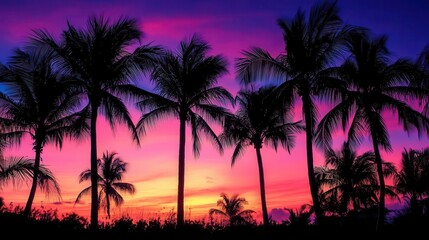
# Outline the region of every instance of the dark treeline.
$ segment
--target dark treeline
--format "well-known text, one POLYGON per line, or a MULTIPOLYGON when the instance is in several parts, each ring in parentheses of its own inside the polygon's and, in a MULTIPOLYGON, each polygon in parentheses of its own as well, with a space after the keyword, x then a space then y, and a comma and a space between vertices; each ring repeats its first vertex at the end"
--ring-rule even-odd
POLYGON ((16 50, 7 63, 0 65, 0 149, 19 143, 24 136, 30 136, 33 142, 34 159, 2 155, 0 163, 0 186, 19 180, 32 182, 25 209, 11 209, 1 204, 1 220, 12 223, 22 221, 30 228, 51 226, 57 229, 79 230, 86 234, 88 228, 106 235, 121 230, 134 234, 165 230, 165 234, 188 229, 203 234, 216 234, 216 230, 233 234, 239 229, 255 234, 295 231, 305 226, 320 231, 341 227, 349 230, 363 227, 369 231, 398 231, 410 226, 427 226, 429 217, 429 149, 404 149, 400 169, 381 157, 381 151, 392 152, 389 134, 383 114, 387 112, 394 114, 406 132, 416 130, 421 137, 429 134, 429 51, 423 49, 418 59, 399 58, 392 59, 386 46, 387 36, 372 33, 370 29, 345 23, 341 18, 336 2, 324 1, 314 5, 308 12, 298 11, 291 19, 277 19, 284 42, 285 52, 275 57, 261 47, 245 49, 234 63, 236 77, 242 87, 235 97, 217 82, 227 72, 228 64, 222 55, 209 55, 210 45, 198 34, 180 42, 174 50, 151 44, 141 45, 142 32, 135 19, 123 18, 113 21, 103 17, 90 17, 85 27, 79 28, 70 24, 57 36, 45 30, 35 30, 24 47, 16 50), (97 157, 97 118, 104 116, 111 125, 122 124, 127 126, 135 143, 140 145, 140 138, 150 134, 150 128, 160 119, 172 117, 179 121, 178 188, 177 211, 169 222, 142 220, 136 223, 126 217, 107 225, 99 225, 98 211, 103 208, 110 217, 111 205, 122 205, 123 199, 120 192, 134 193, 134 185, 120 181, 126 170, 126 163, 113 153, 97 157), (218 205, 225 209, 210 209, 210 215, 217 213, 229 219, 229 225, 185 221, 184 210, 186 127, 191 127, 191 139, 194 157, 199 157, 202 134, 222 153, 225 147, 234 147, 231 163, 231 168, 248 146, 255 149, 259 173, 262 221, 261 227, 252 218, 253 210, 243 210, 240 204, 230 206, 229 201, 246 202, 236 195, 231 199, 224 193, 218 205), (76 215, 69 215, 60 220, 50 213, 46 220, 32 206, 37 187, 43 191, 61 194, 57 179, 41 162, 44 146, 52 143, 61 148, 65 138, 76 139, 90 137, 89 169, 80 174, 80 181, 89 180, 91 185, 78 194, 76 201, 86 194, 91 197, 90 223, 76 215), (305 133, 307 169, 312 204, 303 204, 302 209, 286 209, 290 216, 288 220, 280 224, 271 220, 268 214, 261 146, 266 145, 278 150, 279 145, 288 151, 295 146, 295 134, 305 133), (405 209, 392 215, 386 207, 386 198, 396 198, 404 202, 405 209), (346 138, 341 149, 332 149, 332 133, 343 129, 346 138), (325 166, 314 166, 313 147, 325 153, 325 166), (133 104, 142 112, 138 122, 133 123, 126 104, 133 104), (297 102, 302 105, 302 121, 292 122, 292 114, 297 102), (365 139, 369 139, 372 147, 359 156, 356 150, 365 139), (323 117, 318 115, 318 102, 325 102, 332 107, 323 117), (144 89, 139 81, 142 74, 148 75, 153 89, 144 89), (222 125, 222 133, 216 134, 211 124, 222 125), (394 185, 385 184, 388 178, 394 185))

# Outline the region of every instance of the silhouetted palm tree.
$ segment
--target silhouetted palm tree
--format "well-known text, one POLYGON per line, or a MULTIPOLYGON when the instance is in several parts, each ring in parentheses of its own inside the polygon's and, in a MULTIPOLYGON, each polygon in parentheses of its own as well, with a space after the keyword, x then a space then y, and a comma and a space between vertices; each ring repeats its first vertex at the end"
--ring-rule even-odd
POLYGON ((311 224, 311 216, 313 215, 314 211, 314 207, 308 204, 302 204, 299 209, 284 208, 289 213, 289 217, 287 221, 284 222, 290 226, 307 226, 311 224))
POLYGON ((145 112, 140 119, 137 125, 140 131, 144 133, 146 127, 161 118, 168 116, 174 116, 180 121, 179 140, 178 192, 177 209, 177 222, 178 226, 182 226, 184 222, 184 192, 185 160, 185 151, 186 123, 190 123, 191 127, 193 142, 193 152, 195 157, 199 156, 201 145, 199 133, 202 132, 217 146, 220 152, 222 152, 222 146, 216 135, 207 122, 209 120, 220 122, 228 109, 215 104, 225 104, 234 100, 229 92, 222 87, 215 85, 219 77, 227 72, 227 63, 221 55, 207 56, 210 46, 195 34, 191 39, 182 41, 177 52, 167 52, 162 58, 155 68, 152 74, 152 79, 155 85, 154 93, 147 93, 143 100, 136 104, 145 112))
POLYGON ((346 131, 346 125, 349 121, 348 140, 351 144, 359 144, 364 136, 371 137, 377 168, 378 180, 380 185, 379 200, 379 214, 377 225, 378 230, 383 226, 385 214, 385 196, 386 190, 380 151, 380 147, 388 152, 392 150, 385 121, 382 114, 386 110, 398 115, 399 121, 408 132, 414 125, 420 135, 420 130, 429 131, 429 120, 423 115, 408 104, 411 100, 419 97, 425 92, 420 88, 409 86, 410 80, 416 77, 415 65, 404 59, 399 59, 391 64, 385 36, 371 39, 367 33, 355 34, 349 38, 348 47, 351 54, 344 64, 340 67, 339 72, 340 77, 347 82, 348 86, 342 101, 326 114, 320 122, 316 137, 320 145, 331 146, 331 131, 337 127, 342 125, 346 131))
POLYGON ((253 221, 252 213, 256 213, 252 210, 244 210, 244 204, 248 203, 245 198, 241 198, 238 194, 235 194, 230 197, 224 193, 220 193, 221 199, 217 201, 217 206, 222 209, 218 209, 212 208, 209 211, 209 215, 211 219, 215 215, 219 215, 227 217, 229 221, 229 226, 233 226, 239 224, 247 224, 253 221))
POLYGON ((33 150, 35 151, 34 168, 31 173, 33 180, 27 202, 24 211, 24 216, 29 216, 40 178, 40 165, 42 158, 41 156, 44 146, 49 143, 53 143, 61 149, 64 137, 77 138, 88 129, 86 122, 86 115, 81 112, 76 112, 76 106, 79 105, 79 98, 72 90, 71 83, 67 77, 59 73, 52 65, 54 56, 52 51, 45 51, 31 47, 24 50, 16 50, 7 65, 2 66, 0 83, 2 86, 0 96, 0 121, 5 125, 3 135, 10 139, 13 143, 20 143, 21 138, 28 133, 33 142, 33 150))
MULTIPOLYGON (((351 206, 354 211, 358 211, 361 207, 366 208, 377 204, 378 200, 377 193, 379 188, 375 155, 373 152, 365 152, 358 156, 356 152, 346 141, 339 152, 335 152, 329 149, 325 154, 325 166, 315 168, 316 177, 322 189, 321 198, 325 200, 327 209, 326 210, 342 215, 346 214, 351 206)), ((384 176, 386 177, 394 175, 396 171, 393 164, 384 162, 383 167, 384 176)), ((390 195, 394 196, 394 190, 389 186, 389 191, 390 195)))
POLYGON ((225 120, 224 129, 220 136, 221 141, 230 146, 235 146, 232 158, 231 166, 233 166, 239 155, 242 154, 246 147, 250 145, 254 146, 256 153, 259 171, 260 191, 263 219, 264 225, 269 225, 269 220, 266 202, 265 185, 263 165, 261 151, 263 144, 270 144, 276 150, 279 143, 285 148, 289 150, 294 144, 294 134, 303 128, 296 122, 292 123, 290 113, 277 98, 276 88, 272 87, 263 87, 256 91, 249 91, 241 90, 236 97, 236 104, 238 104, 238 109, 235 115, 228 116, 225 120))
POLYGON ((302 100, 302 114, 305 121, 306 133, 307 165, 311 196, 317 219, 320 222, 323 215, 318 202, 318 191, 314 176, 313 157, 313 135, 317 122, 318 112, 314 97, 329 98, 335 96, 331 90, 337 86, 335 79, 325 77, 326 73, 337 56, 341 53, 343 41, 351 27, 344 24, 338 14, 339 10, 335 2, 325 1, 313 6, 307 19, 303 11, 299 10, 291 20, 278 20, 279 25, 283 31, 283 37, 285 45, 285 53, 275 58, 263 49, 255 48, 244 52, 244 57, 238 59, 236 66, 237 76, 245 83, 264 77, 268 81, 276 78, 285 81, 279 86, 286 100, 298 97, 302 100))
POLYGON ((410 212, 413 216, 417 216, 422 214, 422 208, 420 203, 426 198, 426 200, 429 196, 429 148, 418 150, 412 149, 403 151, 400 170, 396 176, 394 182, 398 192, 402 194, 408 201, 410 212))
MULTIPOLYGON (((115 152, 110 152, 106 151, 101 159, 97 159, 98 167, 98 178, 99 194, 98 198, 99 204, 106 212, 109 219, 111 215, 110 216, 111 201, 116 205, 114 206, 119 206, 123 204, 124 200, 119 192, 134 194, 135 192, 135 188, 133 184, 121 182, 123 176, 126 171, 127 164, 123 160, 116 156, 118 154, 115 152)), ((87 169, 80 174, 80 183, 87 180, 91 179, 91 170, 87 169)), ((76 199, 75 204, 85 195, 89 194, 91 191, 91 185, 80 192, 76 199)))
POLYGON ((35 32, 35 40, 43 45, 47 45, 55 50, 60 56, 62 70, 75 74, 77 81, 77 86, 87 98, 88 103, 87 108, 90 113, 90 137, 91 141, 90 160, 92 173, 91 182, 93 188, 91 194, 91 227, 94 231, 98 228, 97 173, 97 140, 96 125, 99 112, 105 116, 113 129, 117 121, 126 125, 132 133, 134 140, 138 141, 138 135, 130 115, 124 102, 121 97, 131 97, 139 89, 130 83, 131 79, 152 64, 157 55, 159 48, 146 45, 137 47, 131 53, 129 48, 138 43, 142 35, 140 28, 135 19, 121 18, 112 23, 105 17, 90 17, 86 29, 77 29, 69 23, 67 30, 63 31, 61 42, 57 43, 49 33, 42 31, 35 32))

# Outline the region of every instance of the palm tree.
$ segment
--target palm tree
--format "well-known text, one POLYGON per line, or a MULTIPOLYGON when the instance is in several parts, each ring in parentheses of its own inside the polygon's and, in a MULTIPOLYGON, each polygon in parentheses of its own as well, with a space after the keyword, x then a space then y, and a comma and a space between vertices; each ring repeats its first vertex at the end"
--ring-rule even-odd
POLYGON ((408 131, 414 126, 420 134, 421 130, 428 132, 429 126, 429 120, 419 112, 414 109, 407 103, 423 95, 425 90, 409 85, 411 79, 416 77, 415 65, 404 59, 399 59, 391 63, 389 57, 389 52, 386 46, 386 36, 371 39, 367 33, 359 33, 351 36, 348 42, 348 47, 351 55, 338 70, 338 75, 349 85, 344 93, 344 99, 324 116, 319 125, 316 136, 319 145, 330 146, 332 141, 331 132, 336 126, 342 126, 345 131, 347 123, 351 121, 348 131, 348 141, 353 145, 360 144, 364 135, 371 136, 378 176, 378 182, 380 186, 379 197, 379 211, 377 223, 377 231, 384 225, 385 209, 385 196, 386 192, 382 159, 380 153, 380 148, 388 151, 392 151, 388 133, 382 113, 386 110, 398 115, 399 122, 403 124, 404 129, 408 131))
POLYGON ((312 223, 311 222, 311 217, 314 213, 314 209, 311 205, 307 204, 302 204, 299 209, 297 209, 285 208, 285 209, 289 214, 289 219, 285 222, 290 226, 307 226, 312 223))
POLYGON ((254 48, 249 51, 244 51, 244 57, 237 59, 236 68, 238 77, 245 83, 258 79, 263 76, 265 80, 279 79, 284 82, 279 86, 286 100, 299 97, 302 102, 302 114, 305 121, 306 135, 307 169, 311 195, 317 220, 320 224, 323 216, 318 200, 318 191, 314 175, 313 158, 313 137, 318 115, 318 109, 314 102, 316 96, 322 98, 335 96, 331 90, 338 85, 334 79, 324 77, 330 66, 342 50, 341 45, 351 27, 344 24, 338 14, 339 10, 335 2, 325 1, 312 7, 307 19, 303 11, 299 10, 291 20, 278 20, 278 24, 283 31, 283 37, 285 45, 285 53, 274 58, 265 50, 258 48, 254 48))
POLYGON ((136 19, 122 18, 112 23, 104 17, 90 17, 86 29, 77 29, 69 23, 67 30, 63 31, 61 42, 57 43, 50 34, 44 31, 35 32, 35 40, 39 45, 51 47, 61 56, 60 63, 63 71, 72 73, 76 78, 77 87, 86 97, 88 102, 87 109, 90 113, 90 152, 91 186, 93 186, 91 193, 91 229, 98 230, 98 192, 96 187, 98 182, 97 171, 97 137, 96 126, 99 111, 105 116, 113 129, 117 121, 126 125, 132 133, 134 140, 138 141, 138 134, 122 97, 130 97, 137 92, 138 88, 130 83, 130 79, 138 74, 140 70, 144 70, 151 66, 159 51, 158 47, 147 45, 137 47, 134 51, 129 52, 129 48, 141 40, 142 33, 136 19))
POLYGON ((222 87, 216 85, 218 78, 227 72, 227 64, 225 60, 221 55, 207 56, 210 46, 195 34, 190 40, 181 41, 179 49, 175 52, 167 52, 158 63, 153 72, 151 78, 156 86, 153 93, 148 93, 136 104, 145 112, 140 119, 136 127, 144 134, 146 126, 152 124, 160 118, 168 116, 174 116, 178 118, 180 123, 179 138, 178 194, 177 207, 177 222, 178 226, 182 226, 184 222, 184 193, 185 153, 186 123, 190 123, 192 132, 194 157, 198 157, 201 147, 200 132, 203 132, 218 148, 222 154, 222 146, 217 136, 208 124, 207 120, 211 120, 216 122, 220 122, 228 109, 215 104, 225 104, 234 100, 229 92, 222 87))
POLYGON ((54 53, 51 51, 44 51, 32 47, 28 47, 24 50, 16 50, 8 64, 2 66, 1 77, 0 82, 2 85, 0 96, 0 120, 4 126, 3 137, 10 139, 14 143, 19 144, 21 139, 26 135, 30 136, 33 142, 33 149, 35 152, 34 167, 31 173, 33 179, 29 196, 24 211, 24 216, 29 216, 39 181, 45 175, 40 175, 41 154, 45 145, 53 142, 58 148, 62 147, 64 137, 77 138, 82 134, 87 131, 86 116, 83 112, 76 112, 76 107, 79 103, 79 98, 71 89, 71 84, 66 75, 62 75, 52 66, 54 53))
MULTIPOLYGON (((101 159, 97 159, 98 171, 98 186, 100 190, 98 198, 99 206, 103 207, 107 214, 108 218, 110 218, 111 201, 115 206, 119 206, 123 204, 124 200, 119 192, 134 194, 136 190, 133 184, 121 182, 123 176, 126 171, 127 164, 122 159, 118 157, 116 152, 110 152, 106 151, 101 159)), ((80 183, 87 180, 91 180, 91 170, 87 169, 80 174, 80 183)), ((75 200, 75 204, 85 195, 91 194, 91 185, 80 192, 75 200)))
POLYGON ((219 215, 224 216, 228 218, 230 227, 239 224, 245 224, 250 223, 253 219, 252 214, 256 212, 252 211, 254 210, 244 209, 244 204, 248 203, 245 198, 239 197, 239 195, 235 194, 230 197, 224 193, 220 193, 221 199, 217 201, 217 206, 222 209, 218 209, 212 208, 209 211, 209 215, 211 219, 215 215, 219 215))
POLYGON ((261 151, 263 144, 270 144, 276 150, 279 143, 285 148, 290 149, 294 144, 294 138, 293 134, 300 130, 299 122, 291 123, 289 113, 278 100, 275 87, 263 87, 256 91, 252 92, 241 90, 236 97, 236 103, 238 103, 238 109, 236 114, 227 117, 224 124, 224 129, 219 138, 227 145, 230 146, 234 145, 235 147, 232 157, 231 167, 235 164, 236 160, 243 152, 247 146, 253 145, 255 149, 258 163, 262 212, 264 225, 269 225, 269 220, 266 202, 264 172, 261 151))
POLYGON ((401 167, 399 172, 395 177, 394 182, 398 192, 402 194, 408 201, 410 212, 413 216, 417 216, 422 213, 421 209, 420 204, 424 199, 429 197, 429 148, 424 148, 426 149, 418 150, 413 149, 407 150, 405 149, 402 153, 401 167))
MULTIPOLYGON (((348 213, 350 205, 354 211, 378 204, 378 198, 376 194, 379 188, 377 175, 377 171, 375 159, 375 154, 372 152, 365 152, 360 155, 345 141, 340 151, 336 152, 329 150, 325 153, 325 166, 315 168, 316 177, 322 189, 327 188, 327 190, 321 193, 321 199, 325 199, 327 204, 328 210, 335 212, 341 215, 348 213)), ((396 171, 394 165, 383 161, 383 172, 385 177, 394 175, 396 171)), ((394 192, 391 187, 388 187, 391 196, 395 196, 394 192)))

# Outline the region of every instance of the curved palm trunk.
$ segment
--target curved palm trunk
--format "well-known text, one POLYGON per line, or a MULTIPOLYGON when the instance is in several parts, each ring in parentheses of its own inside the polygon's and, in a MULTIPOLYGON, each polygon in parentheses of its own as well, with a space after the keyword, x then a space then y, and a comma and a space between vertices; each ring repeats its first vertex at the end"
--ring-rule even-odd
POLYGON ((24 216, 29 217, 31 213, 32 203, 33 203, 37 188, 39 172, 40 163, 41 159, 41 153, 42 149, 41 144, 36 143, 35 152, 35 162, 33 172, 33 177, 32 184, 30 192, 24 211, 24 216))
POLYGON ((184 117, 180 117, 180 129, 179 152, 179 156, 178 177, 178 190, 177 211, 177 223, 178 227, 180 227, 184 225, 184 188, 185 166, 185 154, 186 124, 186 118, 184 117))
POLYGON ((373 144, 375 156, 378 177, 379 177, 380 190, 379 201, 379 207, 377 221, 376 227, 376 231, 380 231, 383 227, 384 226, 385 214, 385 184, 383 171, 381 157, 379 149, 377 142, 377 138, 374 133, 373 135, 372 133, 373 144))
POLYGON ((90 135, 90 148, 91 146, 90 155, 91 181, 91 215, 90 226, 91 230, 96 231, 98 228, 98 178, 97 155, 97 140, 96 127, 97 115, 98 107, 91 105, 91 120, 90 126, 91 124, 90 135))
POLYGON ((316 218, 316 222, 320 224, 322 222, 323 216, 322 210, 320 206, 318 195, 318 188, 316 182, 314 170, 313 150, 312 148, 313 138, 312 119, 310 109, 310 96, 303 96, 302 98, 303 106, 303 110, 305 119, 306 135, 306 141, 307 163, 308 176, 309 182, 311 195, 313 203, 313 207, 315 212, 316 218))
POLYGON ((262 206, 263 222, 264 226, 268 226, 269 225, 269 221, 267 208, 265 191, 265 187, 264 174, 262 158, 260 150, 261 147, 258 146, 257 148, 255 145, 256 155, 257 153, 258 168, 259 172, 260 188, 261 202, 262 206))

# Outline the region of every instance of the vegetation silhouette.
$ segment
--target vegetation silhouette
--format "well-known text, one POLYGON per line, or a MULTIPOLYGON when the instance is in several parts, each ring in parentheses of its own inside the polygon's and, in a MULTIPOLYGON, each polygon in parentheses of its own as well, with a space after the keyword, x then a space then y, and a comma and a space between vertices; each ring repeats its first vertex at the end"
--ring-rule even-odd
MULTIPOLYGON (((117 152, 110 152, 106 151, 101 159, 97 159, 98 169, 98 179, 99 197, 98 195, 99 206, 104 208, 108 218, 110 219, 111 215, 110 213, 111 205, 111 201, 115 206, 119 206, 123 204, 124 200, 120 193, 121 192, 132 194, 134 194, 136 190, 133 184, 127 183, 122 182, 122 178, 126 170, 127 163, 117 156, 117 152)), ((87 180, 91 180, 91 170, 87 169, 81 173, 79 181, 80 183, 87 180)), ((91 193, 91 185, 80 192, 75 200, 75 204, 79 202, 82 197, 91 193)))
POLYGON ((285 47, 285 53, 273 58, 268 51, 256 47, 243 52, 243 57, 237 59, 236 66, 236 72, 239 79, 245 84, 257 80, 268 81, 276 78, 281 81, 279 89, 286 104, 291 104, 296 97, 302 101, 302 112, 305 123, 306 133, 307 168, 310 190, 317 221, 321 222, 323 216, 318 199, 318 191, 314 173, 313 139, 318 117, 318 108, 314 101, 316 97, 323 99, 329 99, 334 96, 337 83, 336 79, 326 76, 337 57, 342 53, 344 43, 347 36, 354 28, 344 23, 339 16, 339 11, 336 1, 323 1, 312 6, 307 17, 304 11, 298 10, 293 19, 278 19, 278 25, 282 28, 285 47))
POLYGON ((401 167, 394 180, 397 192, 403 195, 403 199, 407 201, 409 215, 418 217, 429 213, 429 148, 419 150, 413 149, 406 150, 405 148, 402 154, 401 167))
POLYGON ((197 35, 193 35, 190 39, 181 41, 178 49, 174 52, 167 50, 155 67, 151 75, 151 79, 155 86, 153 92, 148 91, 140 96, 143 98, 136 105, 144 112, 137 124, 137 128, 144 134, 148 125, 152 125, 157 121, 168 116, 174 116, 179 119, 180 124, 179 137, 178 182, 177 217, 177 225, 181 227, 184 223, 185 146, 186 134, 186 124, 189 123, 191 127, 194 157, 198 157, 200 152, 201 145, 200 136, 200 132, 206 135, 211 142, 216 146, 221 153, 223 152, 223 147, 216 134, 212 129, 207 121, 217 122, 221 122, 228 111, 226 108, 221 106, 233 102, 233 98, 229 92, 224 88, 216 85, 218 78, 227 72, 227 63, 223 56, 219 55, 209 56, 210 45, 197 35))
MULTIPOLYGON (((377 194, 379 189, 377 170, 375 158, 375 154, 369 151, 358 155, 356 151, 346 142, 344 142, 340 151, 336 152, 332 150, 327 150, 325 154, 325 165, 315 168, 316 178, 320 188, 320 201, 324 212, 341 216, 346 216, 352 211, 357 212, 363 209, 367 209, 377 205, 379 201, 377 194)), ((395 166, 391 163, 383 162, 383 171, 384 177, 392 177, 396 172, 395 166)), ((387 188, 390 197, 397 197, 392 185, 387 188)))
POLYGON ((86 28, 77 28, 68 22, 58 41, 45 30, 34 30, 30 43, 15 51, 8 62, 0 65, 0 148, 20 144, 25 135, 31 136, 35 158, 0 156, 0 189, 10 183, 33 181, 25 208, 11 204, 7 207, 0 196, 0 224, 3 234, 11 233, 18 239, 31 232, 36 237, 57 239, 59 234, 78 239, 200 238, 205 239, 267 239, 299 233, 303 239, 325 235, 343 237, 343 235, 397 237, 396 233, 406 232, 408 237, 426 231, 429 224, 429 187, 428 150, 404 149, 400 168, 397 173, 392 163, 383 161, 381 151, 393 151, 384 113, 394 113, 406 132, 417 129, 418 135, 429 135, 429 44, 416 60, 401 58, 394 60, 386 46, 387 36, 374 36, 369 30, 345 24, 340 17, 336 1, 322 1, 312 6, 308 15, 299 9, 291 19, 278 19, 277 23, 283 34, 285 52, 275 57, 258 46, 244 51, 235 63, 235 73, 242 86, 236 98, 217 82, 227 71, 228 64, 222 55, 210 55, 211 45, 196 34, 180 42, 177 50, 167 50, 155 45, 140 45, 142 34, 137 20, 124 17, 112 22, 103 16, 89 18, 86 28), (125 123, 138 145, 140 135, 164 117, 173 116, 179 120, 179 140, 177 214, 171 211, 163 224, 159 218, 136 221, 126 215, 107 224, 99 224, 98 210, 103 207, 110 219, 111 204, 119 206, 124 201, 119 192, 135 193, 134 185, 120 182, 127 166, 115 153, 106 152, 101 159, 97 159, 97 121, 99 113, 104 115, 113 129, 117 123, 125 123), (231 163, 232 167, 248 145, 254 145, 258 164, 263 225, 258 225, 252 217, 253 210, 242 210, 245 199, 235 195, 230 198, 222 192, 218 205, 222 209, 210 209, 209 216, 218 214, 230 217, 227 226, 195 220, 184 221, 184 208, 186 123, 191 126, 194 158, 198 157, 202 146, 200 134, 206 135, 222 154, 224 145, 235 146, 231 163), (42 164, 42 152, 47 143, 53 143, 61 149, 65 137, 76 140, 90 133, 90 168, 80 175, 80 181, 91 180, 91 185, 78 194, 76 202, 87 193, 91 195, 90 222, 74 213, 58 218, 56 210, 31 208, 38 187, 47 192, 60 193, 59 184, 51 171, 42 164), (287 221, 277 223, 269 219, 265 190, 265 180, 261 151, 262 145, 267 144, 277 150, 279 143, 289 151, 294 145, 295 133, 305 129, 307 168, 312 204, 303 204, 300 209, 284 208, 290 215, 287 221), (406 209, 398 212, 392 221, 387 221, 386 197, 399 195, 406 201, 406 209), (332 133, 341 127, 347 141, 338 153, 333 150, 332 133), (314 168, 313 145, 326 152, 325 166, 314 168), (128 102, 136 103, 142 114, 135 126, 127 107, 128 102), (292 122, 292 111, 297 100, 301 100, 303 121, 292 122), (143 89, 137 79, 150 72, 150 83, 154 84, 153 91, 143 89), (332 104, 320 121, 316 99, 332 104), (372 149, 358 156, 356 150, 368 136, 372 149), (218 136, 210 123, 218 123, 223 129, 218 136), (385 179, 392 176, 395 186, 386 185, 385 179), (263 86, 254 91, 256 81, 264 82, 263 86), (229 105, 238 109, 235 113, 229 112, 229 105), (14 231, 18 225, 27 231, 14 231), (275 80, 279 80, 279 85, 269 85, 275 80))
POLYGON ((93 16, 88 19, 86 28, 79 29, 68 23, 67 29, 62 32, 61 39, 58 43, 47 31, 39 30, 35 32, 33 38, 39 47, 53 49, 59 56, 58 63, 62 71, 73 74, 74 78, 75 89, 79 90, 82 96, 86 98, 87 104, 84 109, 90 117, 90 154, 91 184, 92 188, 91 195, 91 224, 94 230, 97 230, 98 222, 98 196, 97 187, 98 183, 97 164, 97 134, 96 130, 98 114, 102 113, 113 129, 117 122, 125 124, 131 132, 134 140, 139 143, 138 133, 122 98, 128 99, 132 97, 139 91, 138 87, 131 83, 131 79, 137 76, 143 71, 148 70, 153 64, 158 55, 160 48, 156 46, 146 45, 138 46, 130 53, 129 48, 135 46, 141 39, 142 33, 136 20, 123 17, 113 22, 106 18, 93 16))
MULTIPOLYGON (((6 65, 1 65, 1 92, 0 97, 1 119, 4 126, 2 134, 10 143, 20 144, 21 139, 27 134, 32 138, 35 155, 33 168, 31 172, 32 178, 31 188, 24 212, 26 216, 30 215, 37 187, 44 176, 49 176, 47 183, 52 183, 53 190, 60 194, 59 186, 52 174, 39 176, 43 149, 46 144, 53 143, 58 147, 62 147, 64 137, 78 138, 88 130, 85 113, 75 111, 80 100, 72 89, 71 83, 68 76, 56 70, 53 66, 54 52, 28 46, 23 50, 17 49, 6 65)), ((50 186, 45 184, 40 186, 50 186)), ((44 189, 48 191, 49 187, 44 189)))
POLYGON ((244 209, 244 204, 248 203, 245 198, 239 197, 239 194, 234 194, 230 197, 224 193, 220 193, 221 199, 217 201, 217 205, 220 209, 211 208, 209 211, 209 215, 212 220, 214 215, 219 215, 223 216, 227 218, 229 222, 229 226, 231 227, 235 225, 245 224, 249 224, 254 221, 252 215, 255 211, 248 209, 244 209))
POLYGON ((427 133, 429 129, 429 119, 421 113, 408 104, 411 99, 418 99, 425 94, 425 90, 410 85, 410 80, 415 78, 419 75, 419 71, 411 61, 404 59, 399 59, 390 64, 389 52, 386 46, 387 37, 370 37, 369 33, 361 32, 350 35, 348 39, 349 58, 337 69, 338 76, 345 81, 344 98, 326 114, 320 122, 316 135, 319 140, 318 145, 330 146, 332 131, 338 126, 342 126, 345 132, 346 125, 350 122, 347 134, 349 143, 353 146, 358 146, 366 135, 371 138, 374 152, 380 189, 379 194, 379 211, 377 223, 377 229, 382 228, 385 220, 385 198, 386 190, 380 148, 392 152, 388 131, 382 114, 386 111, 396 114, 405 131, 410 131, 414 126, 418 131, 420 136, 422 131, 427 133))
POLYGON ((294 146, 295 142, 294 134, 304 129, 299 122, 291 122, 290 109, 286 109, 278 99, 278 94, 275 87, 263 87, 255 91, 251 90, 241 90, 238 94, 235 100, 238 108, 235 114, 228 115, 225 120, 223 127, 223 131, 219 137, 223 143, 228 146, 235 146, 232 157, 231 166, 234 166, 237 159, 243 152, 245 148, 251 145, 255 148, 258 166, 260 190, 260 194, 262 209, 263 223, 268 226, 269 222, 266 200, 265 187, 265 182, 261 149, 263 144, 272 146, 276 151, 279 144, 288 150, 294 146))

